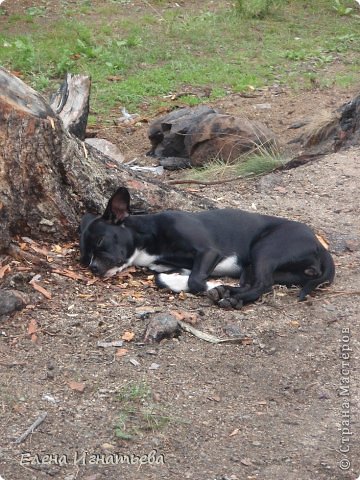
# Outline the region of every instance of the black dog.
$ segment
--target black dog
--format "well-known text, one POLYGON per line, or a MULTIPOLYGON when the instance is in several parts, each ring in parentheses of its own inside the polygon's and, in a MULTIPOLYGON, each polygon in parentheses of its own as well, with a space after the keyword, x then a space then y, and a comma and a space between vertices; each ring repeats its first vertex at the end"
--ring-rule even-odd
POLYGON ((239 308, 246 302, 254 301, 264 293, 270 291, 274 283, 288 286, 297 285, 302 287, 299 296, 301 301, 320 284, 333 282, 335 269, 332 257, 306 225, 290 220, 232 209, 211 210, 194 213, 173 211, 144 215, 130 215, 130 194, 126 188, 120 187, 111 198, 102 217, 87 214, 82 218, 80 247, 82 263, 90 268, 93 273, 99 275, 109 275, 132 265, 146 267, 158 273, 157 284, 177 292, 182 290, 197 293, 208 291, 208 295, 221 306, 239 308), (240 278, 240 287, 216 286, 206 280, 211 276, 228 276, 240 278))

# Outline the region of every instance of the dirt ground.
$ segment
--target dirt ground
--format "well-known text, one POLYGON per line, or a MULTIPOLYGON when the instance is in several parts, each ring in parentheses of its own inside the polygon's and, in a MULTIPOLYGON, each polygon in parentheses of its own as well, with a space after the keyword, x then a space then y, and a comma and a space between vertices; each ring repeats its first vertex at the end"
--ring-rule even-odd
MULTIPOLYGON (((79 480, 199 479, 204 480, 354 480, 360 477, 360 393, 359 354, 360 327, 359 312, 360 274, 360 174, 358 166, 360 147, 327 156, 293 170, 268 174, 260 178, 213 186, 180 186, 217 201, 219 207, 227 206, 287 217, 305 222, 329 242, 338 269, 334 284, 301 303, 297 302, 297 290, 277 288, 261 300, 238 311, 226 311, 213 306, 207 298, 183 294, 177 295, 157 290, 148 272, 139 270, 108 281, 97 280, 79 267, 77 245, 39 245, 21 239, 21 249, 38 256, 39 265, 0 256, 0 266, 11 264, 1 283, 24 291, 31 296, 31 304, 22 311, 0 320, 0 480, 38 479, 79 480), (197 329, 221 338, 243 335, 247 340, 240 344, 211 344, 183 331, 179 338, 147 346, 142 342, 147 323, 157 312, 180 312, 198 317, 197 329), (44 411, 48 416, 22 443, 14 443, 44 411), (101 342, 120 341, 124 336, 123 347, 102 347, 101 342), (36 291, 28 282, 34 275, 43 292, 36 291)), ((252 99, 233 94, 215 105, 223 111, 262 119, 286 143, 302 132, 287 127, 323 109, 333 109, 353 97, 357 90, 344 91, 334 88, 295 93, 276 87, 260 90, 252 99), (270 108, 258 108, 259 104, 270 104, 270 108)), ((149 146, 146 134, 147 124, 127 128, 97 128, 98 135, 116 141, 128 161, 137 158, 141 165, 153 165, 154 161, 143 155, 149 146)), ((182 178, 182 172, 164 174, 163 181, 182 178)))

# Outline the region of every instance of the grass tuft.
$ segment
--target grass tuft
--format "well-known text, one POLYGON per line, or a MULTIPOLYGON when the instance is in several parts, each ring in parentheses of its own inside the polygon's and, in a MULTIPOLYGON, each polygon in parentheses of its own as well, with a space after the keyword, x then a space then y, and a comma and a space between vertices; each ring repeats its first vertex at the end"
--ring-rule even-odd
POLYGON ((120 410, 115 428, 115 435, 122 440, 132 440, 142 435, 147 432, 162 429, 170 422, 170 418, 162 413, 162 409, 160 405, 152 401, 152 392, 150 387, 144 382, 131 382, 122 387, 118 395, 118 399, 121 404, 121 410, 120 410))
POLYGON ((190 179, 200 181, 212 181, 225 180, 238 177, 259 176, 268 173, 286 163, 285 157, 276 148, 268 150, 264 148, 260 148, 256 153, 252 153, 244 156, 235 163, 231 162, 231 163, 219 158, 215 158, 210 161, 204 166, 200 168, 195 168, 191 170, 187 178, 190 179))

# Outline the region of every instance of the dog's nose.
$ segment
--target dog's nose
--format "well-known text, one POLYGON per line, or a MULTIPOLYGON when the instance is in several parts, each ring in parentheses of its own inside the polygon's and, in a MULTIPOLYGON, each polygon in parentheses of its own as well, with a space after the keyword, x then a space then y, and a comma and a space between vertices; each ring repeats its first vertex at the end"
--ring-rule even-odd
POLYGON ((90 267, 91 272, 95 275, 97 275, 99 273, 99 269, 97 265, 95 264, 90 264, 89 269, 90 267))

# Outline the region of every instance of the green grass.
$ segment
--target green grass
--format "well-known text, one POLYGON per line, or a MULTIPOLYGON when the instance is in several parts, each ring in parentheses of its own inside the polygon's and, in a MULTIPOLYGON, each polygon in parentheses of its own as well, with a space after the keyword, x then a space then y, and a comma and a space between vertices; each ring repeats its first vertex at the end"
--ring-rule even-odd
POLYGON ((152 401, 152 392, 149 386, 144 382, 131 382, 122 387, 118 394, 118 400, 121 406, 117 421, 115 428, 115 435, 122 440, 132 440, 149 432, 161 429, 165 427, 170 422, 170 418, 162 413, 162 409, 160 405, 152 401))
POLYGON ((265 174, 286 163, 286 158, 281 152, 276 150, 268 151, 260 148, 260 150, 244 157, 235 163, 229 163, 220 158, 213 159, 201 168, 194 168, 190 170, 186 177, 187 180, 193 180, 206 182, 210 181, 226 180, 241 177, 255 176, 265 174))
MULTIPOLYGON (((325 86, 329 84, 350 85, 359 81, 359 55, 360 48, 359 19, 352 15, 340 15, 329 0, 291 2, 258 0, 251 11, 249 0, 245 2, 250 10, 246 15, 241 14, 240 1, 232 8, 219 7, 215 12, 198 9, 190 13, 184 8, 163 9, 169 3, 161 0, 144 2, 145 10, 132 12, 124 0, 108 0, 97 6, 88 1, 80 1, 72 9, 72 19, 63 16, 44 22, 48 11, 43 7, 28 9, 26 16, 7 16, 7 24, 0 35, 0 63, 10 69, 20 72, 34 88, 46 92, 55 89, 67 71, 91 75, 93 83, 92 98, 92 113, 99 122, 111 121, 111 116, 118 115, 119 107, 124 106, 131 112, 139 111, 143 108, 153 111, 165 101, 163 97, 187 87, 212 87, 211 101, 223 97, 226 92, 241 92, 251 87, 260 87, 277 82, 299 89, 304 84, 310 86, 309 74, 325 86), (328 67, 336 64, 341 71, 334 75, 328 67), (108 81, 111 76, 122 77, 119 81, 108 81), (255 8, 259 8, 263 12, 256 15, 255 8), (27 31, 22 36, 14 31, 27 31)), ((181 99, 182 103, 195 104, 209 100, 190 95, 181 99)), ((67 2, 59 2, 59 14, 69 14, 67 2)))

